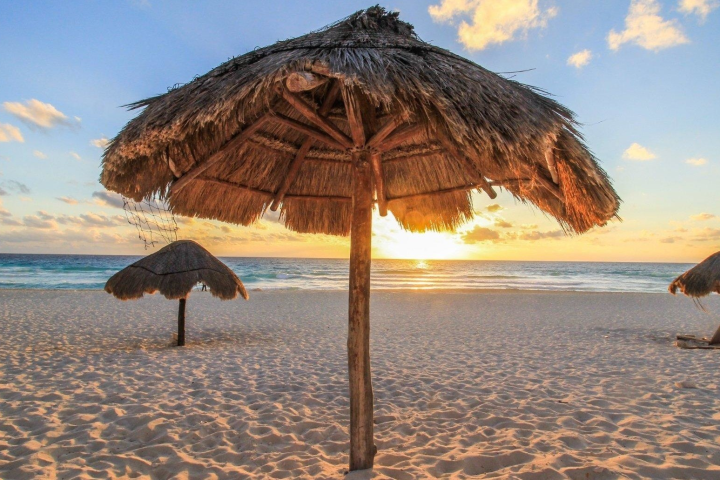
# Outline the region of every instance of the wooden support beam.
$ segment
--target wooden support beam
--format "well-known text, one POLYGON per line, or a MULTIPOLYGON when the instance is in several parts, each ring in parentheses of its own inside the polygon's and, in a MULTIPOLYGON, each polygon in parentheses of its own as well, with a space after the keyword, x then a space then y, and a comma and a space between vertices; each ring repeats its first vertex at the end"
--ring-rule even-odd
POLYGON ((349 149, 353 147, 353 141, 334 124, 328 120, 325 116, 318 114, 313 107, 306 102, 303 98, 281 87, 281 94, 288 103, 312 123, 321 129, 328 135, 345 148, 349 149))
POLYGON ((345 107, 347 119, 349 124, 353 141, 356 148, 364 147, 366 142, 365 130, 363 124, 363 120, 361 112, 361 107, 357 94, 356 96, 357 88, 344 86, 342 90, 343 99, 345 107))
POLYGON ((380 216, 385 217, 388 211, 387 206, 387 197, 382 163, 381 154, 373 151, 370 156, 370 161, 375 182, 375 187, 378 206, 380 216))
POLYGON ((437 191, 423 193, 403 196, 389 198, 388 201, 429 198, 436 195, 440 195, 450 193, 473 190, 479 188, 479 185, 470 184, 437 191))
POLYGON ((532 172, 531 182, 535 182, 539 184, 546 189, 560 201, 564 203, 565 201, 564 196, 556 184, 546 179, 541 169, 536 165, 527 168, 532 172))
POLYGON ((471 160, 461 152, 451 140, 444 135, 439 135, 439 139, 446 151, 460 161, 467 174, 471 176, 473 182, 477 184, 479 188, 486 192, 491 199, 495 199, 497 194, 481 173, 476 168, 471 160))
POLYGON ((491 186, 495 186, 502 187, 509 184, 519 184, 532 181, 530 178, 516 178, 512 179, 497 179, 489 182, 491 186))
POLYGON ((554 152, 554 147, 556 139, 556 135, 549 135, 546 141, 546 148, 544 153, 546 162, 551 175, 552 180, 554 184, 559 185, 559 176, 557 168, 556 163, 554 152))
POLYGON ((329 146, 342 150, 346 149, 345 145, 340 144, 331 137, 319 130, 309 125, 303 123, 281 114, 277 113, 273 115, 273 120, 284 125, 326 144, 329 146))
POLYGON ((386 121, 383 125, 367 142, 366 147, 372 149, 377 147, 402 123, 402 119, 398 117, 393 117, 386 121))
POLYGON ((373 439, 373 392, 371 378, 370 353, 370 289, 371 267, 372 217, 372 173, 368 156, 371 154, 367 149, 353 152, 354 175, 353 187, 349 288, 348 355, 350 402, 350 471, 372 468, 377 449, 373 439))
POLYGON ((237 134, 218 151, 201 164, 197 164, 172 184, 171 194, 176 194, 180 191, 191 181, 196 178, 218 162, 224 157, 226 151, 236 149, 250 137, 254 134, 268 122, 272 116, 272 112, 267 112, 256 120, 254 123, 247 127, 241 132, 237 134))
MULTIPOLYGON (((275 195, 272 203, 270 207, 270 211, 276 211, 283 200, 287 192, 294 182, 300 169, 306 158, 308 153, 315 140, 311 137, 306 139, 299 149, 290 165, 281 185, 275 195)), ((340 91, 341 86, 339 81, 334 81, 327 93, 318 114, 322 115, 326 115, 332 107, 340 91)))
POLYGON ((423 132, 424 128, 419 125, 408 125, 396 131, 374 148, 379 152, 382 153, 389 151, 423 132))
MULTIPOLYGON (((226 187, 230 187, 236 189, 244 190, 268 196, 274 196, 273 192, 255 188, 240 184, 223 180, 206 177, 197 177, 197 181, 202 181, 226 187)), ((352 201, 351 197, 323 195, 299 195, 287 194, 284 198, 293 199, 303 199, 318 200, 335 201, 348 202, 352 201)))
POLYGON ((300 92, 312 90, 318 87, 328 81, 327 77, 320 76, 310 72, 302 71, 291 73, 286 79, 285 84, 288 90, 292 92, 300 92))
POLYGON ((392 158, 383 158, 383 164, 388 164, 397 162, 410 161, 423 158, 430 156, 436 155, 446 152, 442 149, 438 149, 425 152, 408 155, 403 155, 392 158))

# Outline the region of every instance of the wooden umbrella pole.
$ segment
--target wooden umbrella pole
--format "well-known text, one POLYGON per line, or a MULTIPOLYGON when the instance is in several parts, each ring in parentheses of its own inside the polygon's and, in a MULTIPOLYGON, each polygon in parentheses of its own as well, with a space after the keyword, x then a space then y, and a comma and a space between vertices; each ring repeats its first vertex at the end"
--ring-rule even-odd
POLYGON ((370 362, 370 281, 372 218, 372 173, 369 150, 353 151, 354 176, 352 213, 349 290, 349 306, 348 353, 350 391, 350 471, 372 468, 376 450, 373 440, 373 397, 370 362))
POLYGON ((720 326, 716 331, 712 337, 709 342, 709 345, 720 345, 720 326))
POLYGON ((182 298, 179 300, 178 321, 178 346, 185 346, 185 316, 186 298, 182 298))

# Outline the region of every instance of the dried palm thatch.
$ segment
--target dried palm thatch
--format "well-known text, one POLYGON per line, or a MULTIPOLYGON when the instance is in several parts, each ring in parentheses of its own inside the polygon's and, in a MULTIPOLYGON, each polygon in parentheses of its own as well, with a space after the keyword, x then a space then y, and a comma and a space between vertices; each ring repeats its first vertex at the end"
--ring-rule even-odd
POLYGON ((145 293, 152 294, 158 291, 168 299, 184 299, 198 283, 202 282, 208 286, 212 295, 223 300, 235 299, 239 293, 245 299, 249 298, 244 286, 236 274, 203 247, 191 240, 181 240, 172 243, 116 273, 106 283, 104 290, 122 300, 142 298, 145 293))
POLYGON ((448 51, 422 42, 409 24, 378 6, 360 11, 324 29, 245 54, 172 91, 131 105, 144 110, 112 140, 104 155, 101 181, 107 188, 138 200, 156 194, 167 199, 176 213, 248 225, 259 219, 267 208, 280 211, 286 226, 294 231, 340 235, 352 233, 350 257, 348 356, 350 384, 350 470, 371 468, 376 450, 373 441, 373 403, 369 350, 370 252, 373 204, 383 217, 389 210, 403 227, 413 231, 452 230, 473 217, 472 191, 484 192, 495 199, 497 186, 553 215, 568 232, 582 233, 617 216, 620 201, 604 171, 584 145, 571 112, 532 87, 508 80, 448 51))
MULTIPOLYGON (((720 251, 710 256, 700 263, 676 278, 670 285, 668 289, 674 296, 679 290, 687 296, 693 297, 698 305, 698 298, 706 296, 713 292, 720 293, 720 251)), ((720 345, 720 329, 719 327, 708 342, 710 346, 716 345, 720 345)))
POLYGON ((391 211, 403 227, 413 231, 452 230, 474 216, 471 193, 474 189, 495 196, 493 187, 500 187, 555 217, 567 231, 581 233, 616 216, 620 201, 602 168, 584 145, 572 113, 534 88, 499 76, 466 59, 420 40, 411 26, 378 6, 354 14, 324 29, 247 53, 168 93, 134 103, 130 107, 145 109, 115 137, 104 154, 101 181, 107 188, 138 200, 156 194, 167 196, 176 213, 248 225, 260 218, 267 207, 280 208, 286 226, 294 231, 346 235, 350 232, 352 184, 351 150, 363 139, 377 155, 375 199, 381 212, 391 211), (348 103, 365 113, 366 137, 358 139, 348 117, 348 103))
POLYGON ((713 292, 720 293, 720 251, 707 258, 702 262, 676 278, 670 285, 668 289, 674 296, 678 290, 687 296, 698 298, 706 296, 713 292))

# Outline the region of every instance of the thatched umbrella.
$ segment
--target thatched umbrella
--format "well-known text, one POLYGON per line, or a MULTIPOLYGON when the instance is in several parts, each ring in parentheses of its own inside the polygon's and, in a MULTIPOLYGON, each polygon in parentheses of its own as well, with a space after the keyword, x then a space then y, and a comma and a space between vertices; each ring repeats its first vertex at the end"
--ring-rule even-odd
POLYGON ((186 300, 193 287, 201 282, 208 286, 212 295, 223 300, 235 299, 239 293, 246 301, 249 297, 242 283, 235 273, 203 247, 191 240, 180 240, 172 243, 116 273, 106 282, 105 291, 122 300, 139 299, 146 293, 152 294, 158 291, 168 299, 179 299, 178 324, 178 346, 185 346, 185 312, 186 300))
POLYGON ((279 210, 286 227, 297 232, 351 235, 348 355, 350 379, 350 469, 371 468, 374 454, 372 409, 373 403, 369 357, 369 307, 372 211, 375 203, 382 217, 390 210, 401 226, 412 231, 451 231, 474 216, 471 194, 474 190, 496 198, 495 187, 504 188, 520 200, 530 202, 557 219, 567 232, 582 233, 615 217, 620 204, 606 174, 582 142, 572 113, 534 88, 501 77, 464 58, 419 40, 411 25, 399 20, 398 14, 373 6, 316 32, 249 52, 172 91, 130 105, 144 110, 115 137, 104 154, 101 181, 109 189, 137 199, 156 194, 165 195, 175 212, 248 226, 261 217, 267 208, 279 210))
MULTIPOLYGON (((720 293, 720 251, 710 256, 700 263, 676 278, 670 285, 668 289, 674 296, 679 289, 685 295, 698 299, 708 295, 713 292, 720 293)), ((720 345, 720 326, 709 341, 709 345, 720 345)))

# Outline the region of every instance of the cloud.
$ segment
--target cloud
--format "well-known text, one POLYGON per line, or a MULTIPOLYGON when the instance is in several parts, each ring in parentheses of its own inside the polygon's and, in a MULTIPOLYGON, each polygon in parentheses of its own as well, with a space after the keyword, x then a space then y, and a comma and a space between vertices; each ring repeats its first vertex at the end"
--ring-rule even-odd
POLYGON ((118 208, 124 208, 124 202, 122 198, 119 194, 113 192, 103 191, 96 191, 92 193, 92 197, 96 199, 96 203, 104 206, 108 206, 118 208))
POLYGON ((566 237, 565 233, 561 230, 556 230, 544 232, 537 231, 525 232, 521 233, 519 237, 521 240, 534 241, 546 239, 556 239, 566 237))
POLYGON ((689 218, 694 221, 705 221, 717 218, 717 216, 713 214, 707 213, 699 213, 701 214, 693 215, 689 218))
POLYGON ((591 50, 585 49, 574 54, 569 57, 566 63, 579 69, 589 64, 589 63, 593 56, 591 50))
POLYGON ((52 216, 47 215, 42 212, 38 212, 40 215, 27 215, 23 217, 23 225, 30 228, 43 229, 53 229, 57 228, 57 224, 54 220, 52 216))
POLYGON ((9 212, 9 211, 4 208, 2 203, 2 199, 0 199, 0 217, 9 217, 13 215, 9 212))
POLYGON ((34 150, 33 153, 34 156, 40 159, 47 159, 47 155, 42 152, 38 150, 34 150))
POLYGON ((109 140, 104 136, 100 138, 91 140, 90 143, 93 146, 103 149, 109 144, 109 140))
POLYGON ((29 187, 23 183, 12 180, 8 180, 0 183, 0 189, 2 192, 0 195, 7 195, 8 191, 13 193, 27 195, 31 193, 31 191, 29 187))
POLYGON ((513 224, 505 220, 500 218, 496 218, 494 222, 494 226, 501 228, 512 228, 513 224))
POLYGON ((492 241, 498 241, 500 237, 499 233, 491 229, 479 226, 475 226, 473 230, 467 232, 462 235, 462 240, 467 244, 474 244, 479 242, 492 241))
POLYGON ((609 48, 616 51, 625 43, 633 43, 648 50, 657 51, 690 42, 682 31, 675 20, 665 20, 660 14, 661 8, 657 0, 631 0, 629 12, 625 20, 625 30, 618 32, 611 30, 607 37, 609 48))
POLYGON ((720 2, 717 0, 680 0, 679 7, 679 11, 687 15, 694 14, 700 17, 700 21, 704 22, 709 14, 720 6, 720 2))
POLYGON ((493 213, 499 212, 499 211, 503 210, 503 207, 501 205, 497 204, 491 204, 486 207, 487 211, 493 213))
POLYGON ((702 166, 707 164, 708 160, 704 158, 690 158, 684 161, 686 163, 693 166, 702 166))
POLYGON ((57 197, 56 199, 64 203, 71 205, 76 205, 80 202, 79 201, 71 197, 67 197, 66 196, 62 197, 57 197))
POLYGON ((637 143, 633 143, 628 149, 626 149, 622 156, 625 159, 635 161, 649 161, 657 158, 655 154, 650 151, 645 147, 642 146, 637 143))
POLYGON ((83 160, 82 159, 80 155, 73 151, 70 151, 69 154, 74 158, 79 161, 83 160))
MULTIPOLYGON (((24 103, 17 102, 4 102, 3 105, 6 111, 10 113, 30 127, 34 129, 51 129, 58 126, 68 126, 72 127, 77 124, 72 121, 64 114, 48 103, 44 103, 36 99, 32 99, 24 103)), ((75 122, 79 123, 80 119, 75 116, 75 122)))
POLYGON ((526 34, 529 30, 546 27, 548 20, 557 15, 557 9, 553 7, 542 9, 538 6, 538 0, 506 0, 502 1, 494 0, 441 0, 440 5, 431 5, 428 10, 433 20, 437 22, 450 22, 457 17, 464 17, 458 28, 458 40, 470 50, 481 50, 493 44, 501 44, 526 34))
POLYGON ((695 234, 693 238, 694 240, 703 241, 715 241, 720 239, 720 229, 706 227, 695 234))
POLYGON ((14 141, 24 143, 24 139, 19 129, 11 124, 0 124, 0 142, 10 142, 14 141))

